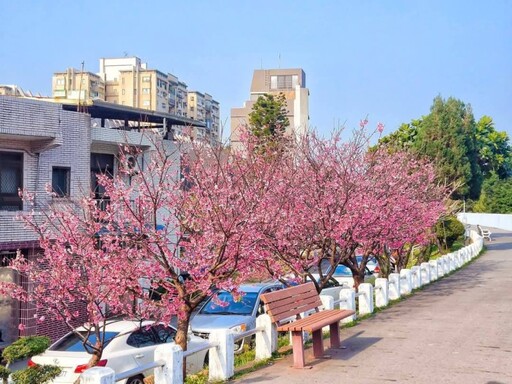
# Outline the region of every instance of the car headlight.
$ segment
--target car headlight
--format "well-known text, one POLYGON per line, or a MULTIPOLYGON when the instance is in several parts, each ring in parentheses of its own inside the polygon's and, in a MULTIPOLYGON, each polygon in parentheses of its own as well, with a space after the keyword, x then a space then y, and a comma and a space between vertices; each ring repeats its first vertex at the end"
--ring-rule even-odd
POLYGON ((241 324, 234 327, 230 328, 233 332, 238 333, 240 333, 246 331, 246 324, 241 324))

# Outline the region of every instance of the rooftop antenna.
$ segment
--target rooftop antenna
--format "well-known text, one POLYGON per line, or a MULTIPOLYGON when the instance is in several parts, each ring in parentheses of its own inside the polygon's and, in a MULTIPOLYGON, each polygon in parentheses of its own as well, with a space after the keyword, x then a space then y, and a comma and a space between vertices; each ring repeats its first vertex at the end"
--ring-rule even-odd
POLYGON ((84 68, 84 61, 82 61, 81 64, 81 71, 80 75, 79 90, 78 99, 77 108, 77 112, 80 112, 80 103, 81 93, 82 83, 84 68))
POLYGON ((282 68, 281 67, 281 55, 279 52, 278 57, 278 69, 282 68))

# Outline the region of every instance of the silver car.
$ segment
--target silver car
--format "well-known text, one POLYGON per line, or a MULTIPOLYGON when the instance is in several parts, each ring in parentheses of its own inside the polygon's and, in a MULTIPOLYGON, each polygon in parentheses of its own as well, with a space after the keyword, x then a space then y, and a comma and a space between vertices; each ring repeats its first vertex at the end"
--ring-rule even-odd
MULTIPOLYGON (((257 283, 253 284, 242 284, 239 289, 242 295, 237 302, 231 293, 226 291, 218 291, 215 296, 210 297, 192 319, 190 327, 193 334, 207 339, 212 331, 222 329, 230 329, 236 332, 242 332, 256 328, 256 317, 263 312, 263 307, 260 298, 261 294, 271 292, 283 288, 282 284, 278 283, 257 283)), ((235 348, 235 352, 241 352, 245 344, 250 342, 251 338, 249 337, 236 342, 235 348)))

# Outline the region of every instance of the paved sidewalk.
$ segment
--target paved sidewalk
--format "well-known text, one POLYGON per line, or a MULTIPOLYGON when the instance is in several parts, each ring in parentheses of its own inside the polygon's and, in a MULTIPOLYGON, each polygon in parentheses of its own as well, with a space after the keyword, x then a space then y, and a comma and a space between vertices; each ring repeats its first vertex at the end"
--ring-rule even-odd
POLYGON ((327 383, 368 384, 389 382, 423 384, 475 383, 498 384, 512 383, 512 234, 493 229, 493 243, 485 242, 489 250, 477 260, 450 276, 435 282, 414 295, 353 327, 341 330, 342 344, 346 349, 325 351, 332 355, 331 359, 316 359, 306 356, 306 361, 311 364, 312 369, 292 369, 292 355, 234 381, 238 383, 257 383, 300 384, 327 383))

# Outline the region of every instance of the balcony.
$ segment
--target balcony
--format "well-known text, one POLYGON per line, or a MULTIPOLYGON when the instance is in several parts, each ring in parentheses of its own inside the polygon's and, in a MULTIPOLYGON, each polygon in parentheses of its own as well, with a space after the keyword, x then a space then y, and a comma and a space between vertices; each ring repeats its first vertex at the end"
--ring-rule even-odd
POLYGON ((145 133, 141 132, 112 129, 104 127, 95 127, 91 129, 92 149, 99 145, 101 146, 106 145, 117 149, 120 144, 127 144, 141 147, 143 149, 153 148, 153 146, 150 140, 145 133))
POLYGON ((62 127, 60 119, 60 105, 49 103, 44 103, 39 101, 7 97, 0 97, 0 142, 5 141, 29 142, 33 152, 38 153, 63 144, 62 133, 62 127), (23 119, 19 118, 23 115, 23 119))

